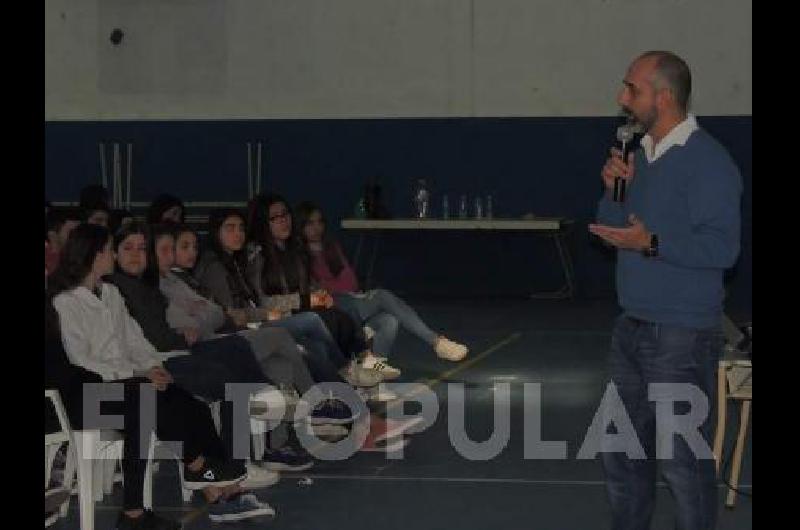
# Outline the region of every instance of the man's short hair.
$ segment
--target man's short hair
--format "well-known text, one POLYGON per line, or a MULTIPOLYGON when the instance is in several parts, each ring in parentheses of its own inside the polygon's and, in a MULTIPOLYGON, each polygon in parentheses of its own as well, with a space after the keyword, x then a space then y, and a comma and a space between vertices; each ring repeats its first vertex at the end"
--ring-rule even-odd
POLYGON ((653 83, 655 88, 659 89, 666 88, 672 92, 675 100, 680 109, 684 111, 688 111, 691 92, 691 73, 689 68, 685 61, 675 54, 668 51, 651 51, 643 54, 639 58, 654 58, 656 61, 653 83))

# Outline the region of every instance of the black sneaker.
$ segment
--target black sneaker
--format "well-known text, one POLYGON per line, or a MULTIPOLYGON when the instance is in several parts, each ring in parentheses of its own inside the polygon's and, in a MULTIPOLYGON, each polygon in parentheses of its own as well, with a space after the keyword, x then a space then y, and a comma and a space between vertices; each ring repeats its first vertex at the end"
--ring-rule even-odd
POLYGON ((202 469, 196 472, 189 470, 188 466, 184 466, 184 481, 186 489, 199 490, 209 486, 224 487, 241 481, 245 479, 247 474, 245 466, 240 462, 220 462, 206 458, 202 469))
POLYGON ((268 503, 261 501, 252 493, 240 493, 228 499, 221 498, 216 502, 209 505, 208 512, 209 519, 213 522, 218 523, 230 523, 258 517, 275 517, 275 511, 268 503))
POLYGON ((149 510, 145 510, 141 517, 133 518, 126 516, 124 512, 121 512, 116 523, 115 530, 179 530, 183 527, 180 522, 169 520, 162 517, 149 510))
POLYGON ((294 448, 287 445, 278 449, 266 449, 263 458, 263 465, 268 469, 274 471, 303 471, 313 466, 313 459, 309 453, 303 449, 294 448))
POLYGON ((310 413, 307 420, 311 425, 328 424, 348 424, 354 422, 359 416, 359 412, 353 413, 350 408, 345 402, 335 399, 326 399, 317 405, 310 413))

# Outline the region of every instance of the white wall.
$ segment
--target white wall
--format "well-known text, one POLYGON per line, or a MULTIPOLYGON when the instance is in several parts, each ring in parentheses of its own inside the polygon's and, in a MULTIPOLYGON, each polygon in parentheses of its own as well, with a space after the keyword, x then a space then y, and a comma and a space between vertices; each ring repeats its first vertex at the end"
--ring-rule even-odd
POLYGON ((694 112, 703 115, 752 114, 752 2, 746 0, 46 0, 45 19, 46 119, 184 119, 505 116, 604 116, 616 114, 614 99, 627 64, 636 54, 649 49, 670 49, 683 56, 694 70, 694 112), (108 37, 115 26, 126 32, 122 45, 113 47, 108 37))

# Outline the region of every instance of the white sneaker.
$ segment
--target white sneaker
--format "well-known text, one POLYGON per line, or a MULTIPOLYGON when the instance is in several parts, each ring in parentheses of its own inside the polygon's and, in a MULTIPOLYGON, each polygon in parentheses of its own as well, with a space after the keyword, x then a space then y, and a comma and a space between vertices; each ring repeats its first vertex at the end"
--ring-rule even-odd
POLYGON ((369 388, 361 388, 357 389, 358 395, 366 402, 388 402, 396 400, 399 397, 395 393, 385 388, 384 385, 379 385, 369 388))
POLYGON ((343 438, 349 434, 349 430, 342 425, 332 424, 315 424, 317 425, 306 424, 307 432, 312 433, 319 438, 328 439, 339 439, 343 438))
POLYGON ((279 473, 268 469, 251 462, 247 462, 246 465, 247 475, 245 479, 239 483, 242 488, 247 489, 257 489, 267 487, 276 484, 280 478, 279 473))
POLYGON ((450 340, 443 336, 441 336, 437 342, 434 348, 435 351, 439 357, 450 361, 457 362, 463 360, 468 352, 468 348, 464 345, 450 340))
POLYGON ((373 355, 367 355, 360 363, 363 368, 377 371, 382 375, 384 380, 392 380, 398 378, 401 374, 400 370, 388 364, 384 358, 379 358, 373 355))
POLYGON ((296 409, 300 407, 299 413, 300 417, 304 417, 308 412, 300 406, 300 398, 295 389, 270 389, 257 392, 251 396, 250 403, 250 417, 262 420, 280 420, 286 418, 292 419, 296 413, 296 409), (284 409, 284 413, 281 417, 277 412, 282 408, 282 404, 284 409))
POLYGON ((281 420, 288 409, 287 399, 280 390, 272 389, 260 391, 251 395, 250 402, 250 417, 263 420, 281 420), (284 414, 279 414, 282 409, 284 414))
POLYGON ((340 370, 339 375, 354 387, 371 387, 376 385, 383 381, 383 375, 376 370, 366 369, 353 362, 340 370))

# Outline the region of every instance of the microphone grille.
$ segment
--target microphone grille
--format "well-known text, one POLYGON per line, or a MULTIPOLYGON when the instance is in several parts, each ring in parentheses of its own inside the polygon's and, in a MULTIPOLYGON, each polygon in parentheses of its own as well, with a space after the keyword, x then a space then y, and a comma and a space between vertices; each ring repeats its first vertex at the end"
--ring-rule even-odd
POLYGON ((617 140, 621 142, 630 142, 634 137, 636 130, 636 126, 632 124, 626 124, 618 127, 616 133, 617 140))

